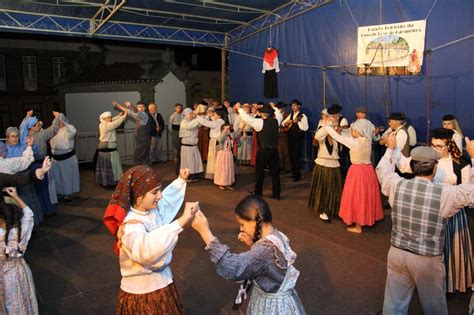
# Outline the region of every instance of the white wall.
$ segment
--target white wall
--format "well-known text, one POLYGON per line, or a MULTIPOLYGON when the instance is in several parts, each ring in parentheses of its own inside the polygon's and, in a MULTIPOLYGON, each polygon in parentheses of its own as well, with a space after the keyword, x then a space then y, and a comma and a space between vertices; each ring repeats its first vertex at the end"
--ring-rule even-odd
MULTIPOLYGON (((94 153, 97 146, 97 139, 95 135, 98 133, 99 115, 105 111, 111 111, 113 115, 120 113, 112 107, 111 103, 114 99, 121 104, 125 101, 131 101, 133 105, 139 100, 140 96, 138 92, 130 92, 112 92, 90 93, 67 93, 65 96, 66 110, 66 114, 70 121, 76 128, 78 132, 76 144, 76 152, 80 161, 86 161, 90 160, 94 153)), ((135 145, 133 130, 126 133, 121 132, 117 133, 117 140, 118 150, 124 164, 131 164, 135 145)), ((126 120, 125 128, 135 128, 135 122, 131 119, 126 120)))
MULTIPOLYGON (((135 104, 140 98, 139 92, 126 91, 128 92, 111 92, 89 93, 67 93, 65 96, 65 103, 66 115, 79 132, 97 132, 99 123, 99 118, 100 114, 106 111, 111 111, 113 115, 120 113, 112 107, 111 102, 114 100, 122 104, 125 101, 129 101, 135 104)), ((126 128, 132 128, 136 125, 131 119, 127 119, 126 128)))
MULTIPOLYGON (((186 101, 185 84, 178 79, 174 74, 170 72, 163 79, 160 83, 155 86, 155 103, 157 104, 158 112, 162 115, 166 125, 170 128, 169 126, 169 119, 170 115, 174 112, 174 106, 176 103, 180 103, 186 106, 186 101)), ((166 148, 172 148, 172 141, 170 135, 164 134, 162 140, 162 144, 163 150, 166 148), (166 146, 166 142, 168 143, 166 146)), ((165 161, 168 157, 163 156, 161 157, 165 161)), ((173 158, 171 154, 169 158, 173 158)), ((166 153, 163 151, 163 155, 166 153)))

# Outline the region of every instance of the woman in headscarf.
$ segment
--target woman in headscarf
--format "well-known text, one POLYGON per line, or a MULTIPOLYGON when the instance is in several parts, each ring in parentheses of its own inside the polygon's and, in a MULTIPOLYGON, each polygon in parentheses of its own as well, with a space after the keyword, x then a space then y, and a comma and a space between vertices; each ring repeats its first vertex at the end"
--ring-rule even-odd
POLYGON ((122 176, 123 172, 120 157, 117 150, 117 145, 116 130, 124 121, 128 115, 128 111, 124 111, 119 115, 112 117, 112 114, 109 110, 100 115, 98 155, 95 172, 96 179, 96 183, 106 187, 116 185, 122 176))
POLYGON ((52 164, 51 173, 56 185, 56 190, 58 194, 64 196, 65 201, 70 201, 73 194, 80 191, 80 179, 78 161, 75 152, 75 142, 76 128, 70 124, 68 118, 63 116, 59 123, 59 129, 57 133, 50 141, 52 156, 52 164))
MULTIPOLYGON (((29 150, 35 151, 37 145, 32 145, 30 149, 28 149, 29 145, 28 146, 29 141, 27 137, 25 137, 24 144, 20 143, 20 134, 18 128, 14 127, 9 127, 6 131, 7 140, 6 138, 7 153, 6 158, 7 160, 21 157, 28 153, 29 150)), ((32 210, 34 214, 34 224, 38 225, 44 220, 44 216, 42 206, 40 202, 39 197, 35 188, 35 183, 31 183, 22 187, 18 187, 18 194, 32 210)), ((36 169, 30 164, 29 168, 30 172, 36 169)), ((13 172, 8 173, 13 175, 13 172)), ((34 162, 34 157, 32 162, 34 162)))
POLYGON ((456 120, 455 116, 449 114, 442 117, 442 127, 448 129, 452 130, 454 133, 452 137, 458 148, 461 152, 463 151, 463 147, 462 143, 463 139, 463 134, 457 120, 456 120))
POLYGON ((141 165, 133 167, 126 171, 117 186, 104 215, 104 223, 109 230, 116 239, 115 249, 119 256, 120 269, 122 277, 116 310, 116 314, 184 314, 169 265, 172 258, 172 252, 178 241, 178 236, 186 225, 191 221, 198 209, 198 202, 186 202, 182 217, 174 219, 183 202, 186 188, 186 181, 189 175, 189 169, 181 169, 179 177, 175 180, 162 191, 161 179, 150 167, 141 165))
POLYGON ((358 120, 351 125, 351 136, 344 136, 337 133, 332 127, 328 126, 324 127, 330 136, 337 141, 350 149, 349 153, 351 162, 346 178, 342 195, 339 213, 345 224, 356 226, 347 228, 348 232, 358 233, 362 233, 362 226, 371 226, 384 217, 378 180, 374 169, 371 162, 372 125, 366 120, 358 120))

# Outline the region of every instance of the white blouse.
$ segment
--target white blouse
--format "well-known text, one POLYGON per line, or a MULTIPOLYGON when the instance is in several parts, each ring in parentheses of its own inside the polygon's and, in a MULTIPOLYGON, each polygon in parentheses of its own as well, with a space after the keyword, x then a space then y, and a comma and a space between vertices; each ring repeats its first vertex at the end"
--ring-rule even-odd
POLYGON ((221 132, 221 126, 225 123, 223 119, 211 120, 207 118, 205 118, 201 116, 197 116, 196 118, 200 124, 209 128, 210 128, 210 138, 218 138, 221 132))
POLYGON ((53 154, 63 154, 67 153, 71 151, 75 148, 75 137, 77 130, 73 125, 63 122, 64 127, 60 128, 54 137, 50 140, 51 150, 53 154))
POLYGON ((335 130, 328 126, 324 127, 330 136, 338 142, 344 145, 350 149, 350 159, 352 164, 371 164, 371 140, 364 137, 360 137, 354 138, 351 136, 343 136, 337 133, 335 130))
POLYGON ((102 120, 99 126, 99 133, 100 131, 99 141, 104 142, 116 142, 116 131, 115 129, 119 127, 123 122, 126 118, 126 116, 124 115, 114 116, 112 122, 107 122, 109 121, 102 120))
POLYGON ((177 243, 179 233, 183 230, 177 220, 173 221, 183 202, 186 188, 186 181, 178 178, 165 188, 162 193, 162 198, 158 203, 157 208, 144 212, 131 208, 126 217, 123 224, 123 234, 120 240, 120 254, 119 259, 122 278, 121 283, 121 289, 126 292, 134 294, 143 294, 152 292, 165 287, 174 281, 169 266, 172 259, 172 252, 177 243), (138 220, 140 223, 129 222, 138 220))
POLYGON ((315 139, 319 141, 319 148, 317 158, 315 159, 315 163, 322 166, 327 167, 335 168, 340 167, 338 152, 338 142, 333 138, 333 147, 332 154, 330 154, 325 144, 325 140, 328 135, 327 130, 323 127, 318 130, 315 135, 315 139))
POLYGON ((31 147, 27 146, 23 153, 22 157, 8 158, 4 158, 0 157, 0 173, 12 175, 16 173, 21 172, 27 169, 34 160, 33 152, 31 147))
POLYGON ((199 138, 198 140, 198 135, 199 131, 198 128, 200 125, 199 121, 197 119, 189 120, 185 118, 181 121, 180 126, 179 134, 179 138, 181 138, 181 142, 184 144, 193 145, 197 145, 199 138))

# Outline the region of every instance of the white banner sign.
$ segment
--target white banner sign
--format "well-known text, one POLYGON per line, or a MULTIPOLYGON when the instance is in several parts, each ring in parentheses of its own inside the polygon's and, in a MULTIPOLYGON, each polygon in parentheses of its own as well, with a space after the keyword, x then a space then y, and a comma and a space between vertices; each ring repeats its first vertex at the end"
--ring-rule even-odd
POLYGON ((359 27, 358 30, 358 52, 357 56, 358 72, 368 74, 413 75, 421 74, 421 66, 423 62, 423 57, 425 38, 426 20, 389 24, 359 27))

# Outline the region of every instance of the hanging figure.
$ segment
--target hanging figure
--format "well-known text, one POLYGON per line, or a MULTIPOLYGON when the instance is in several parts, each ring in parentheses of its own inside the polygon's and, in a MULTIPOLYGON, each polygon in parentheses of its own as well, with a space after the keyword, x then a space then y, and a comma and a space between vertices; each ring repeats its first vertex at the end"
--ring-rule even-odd
POLYGON ((269 46, 266 50, 264 54, 263 67, 262 72, 264 75, 264 97, 269 98, 278 98, 278 90, 277 73, 280 72, 278 57, 278 51, 273 47, 269 46))

